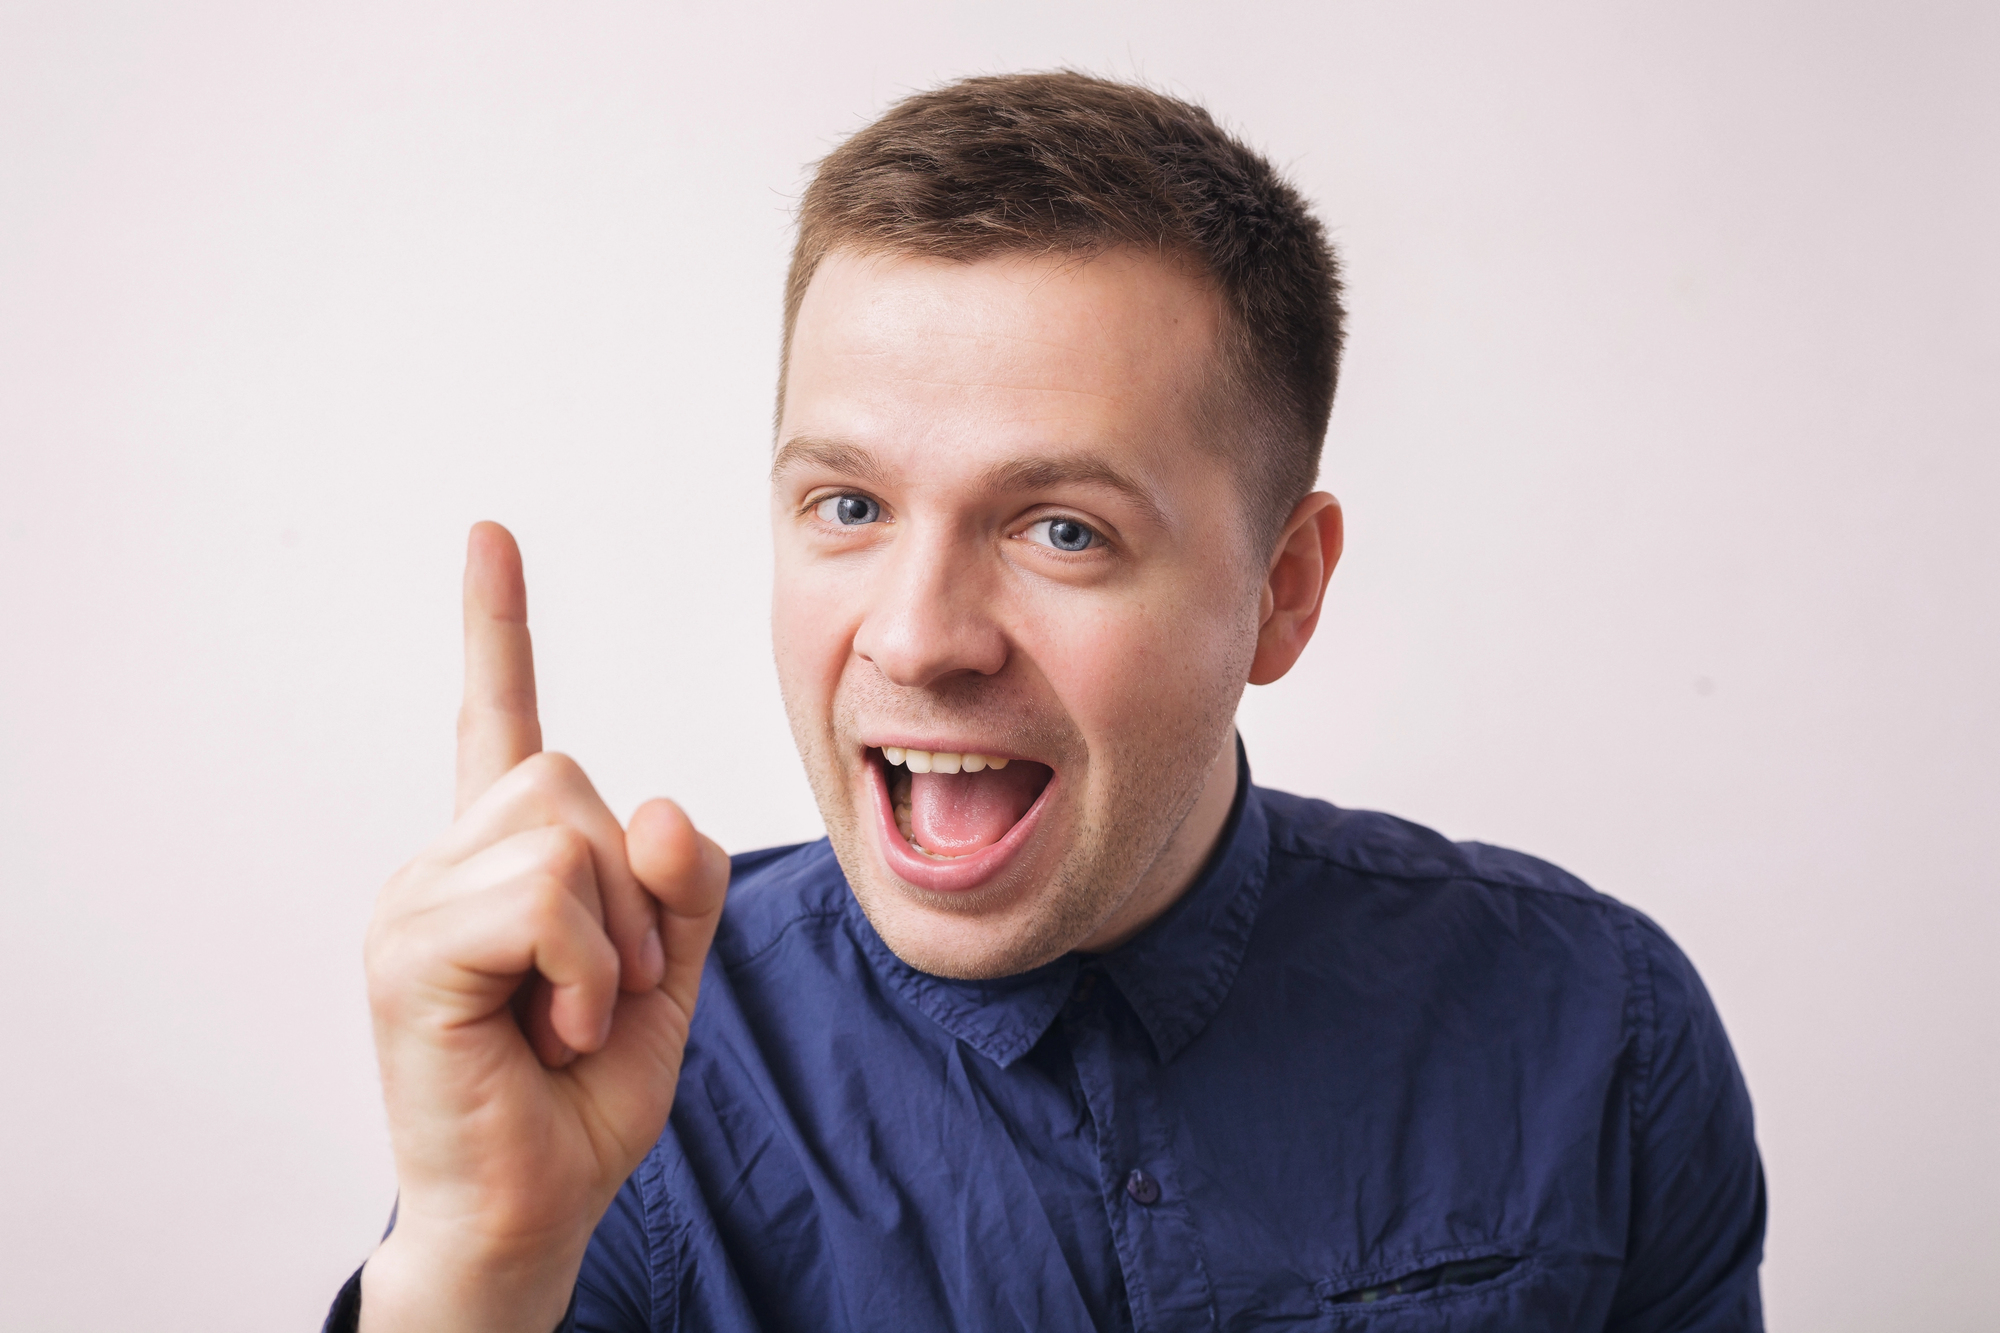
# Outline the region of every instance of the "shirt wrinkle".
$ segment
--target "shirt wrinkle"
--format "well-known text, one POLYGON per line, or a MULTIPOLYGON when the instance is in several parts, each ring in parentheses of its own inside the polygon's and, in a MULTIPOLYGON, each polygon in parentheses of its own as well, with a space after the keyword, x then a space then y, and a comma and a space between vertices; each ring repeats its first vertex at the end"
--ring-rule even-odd
MULTIPOLYGON (((597 1228, 576 1294, 575 1333, 1047 1327, 1173 1333, 1219 1328, 1450 1328, 1473 1333, 1556 1327, 1583 1333, 1751 1333, 1762 1327, 1756 1275, 1766 1208, 1747 1095, 1711 1002, 1688 963, 1651 921, 1542 861, 1442 836, 1393 818, 1252 787, 1240 747, 1238 796, 1211 858, 1182 898, 1120 948, 985 982, 929 977, 897 959, 864 917, 826 842, 739 857, 666 1133, 597 1228), (1461 1281, 1425 1270, 1503 1252, 1518 1263, 1461 1281)), ((336 1312, 351 1330, 359 1286, 350 1283, 336 1312)))

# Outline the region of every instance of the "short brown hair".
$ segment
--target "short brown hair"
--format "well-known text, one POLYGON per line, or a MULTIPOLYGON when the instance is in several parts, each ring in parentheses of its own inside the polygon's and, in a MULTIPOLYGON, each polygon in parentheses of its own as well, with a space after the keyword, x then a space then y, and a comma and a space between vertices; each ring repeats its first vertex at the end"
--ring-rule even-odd
POLYGON ((1337 259, 1320 222, 1267 160, 1218 127, 1203 108, 1140 86, 1064 71, 969 78, 905 98, 821 161, 803 197, 785 299, 784 357, 807 286, 821 261, 834 250, 913 254, 968 262, 1012 252, 1090 255, 1120 244, 1178 256, 1214 282, 1232 319, 1219 371, 1227 419, 1258 438, 1235 459, 1256 533, 1268 544, 1315 480, 1338 375, 1344 321, 1337 259))

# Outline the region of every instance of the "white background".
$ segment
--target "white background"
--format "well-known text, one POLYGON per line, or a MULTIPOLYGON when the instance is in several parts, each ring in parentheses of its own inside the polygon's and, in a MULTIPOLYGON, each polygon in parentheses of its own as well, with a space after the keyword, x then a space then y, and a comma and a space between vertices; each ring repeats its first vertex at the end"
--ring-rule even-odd
POLYGON ((670 792, 732 850, 817 835, 768 664, 764 461, 790 208, 806 164, 900 93, 963 73, 1075 64, 1201 98, 1293 172, 1344 246, 1354 319, 1324 481, 1347 502, 1351 542, 1316 643, 1289 680, 1251 695, 1242 720, 1260 780, 1538 852, 1657 917, 1702 967, 1748 1070, 1773 1194, 1765 1289, 1773 1328, 1807 1331, 2000 1328, 2000 1090, 1995 969, 2000 655, 1996 8, 1942 3, 861 5, 0 3, 0 1013, 0 1326, 29 1330, 309 1328, 370 1244, 393 1194, 364 1013, 358 943, 375 886, 448 819, 462 533, 480 516, 512 523, 527 552, 549 742, 581 757, 617 809, 670 792))

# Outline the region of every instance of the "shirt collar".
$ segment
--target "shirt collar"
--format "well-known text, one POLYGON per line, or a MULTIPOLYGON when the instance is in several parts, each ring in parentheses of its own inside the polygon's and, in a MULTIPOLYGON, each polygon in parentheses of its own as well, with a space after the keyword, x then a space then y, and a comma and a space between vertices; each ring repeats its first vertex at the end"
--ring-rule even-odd
POLYGON ((1124 945, 1103 955, 1069 954, 1026 973, 979 981, 942 978, 914 970, 891 953, 848 894, 855 935, 878 973, 902 997, 939 1026, 1004 1068, 1032 1049, 1053 1022, 1085 967, 1100 971, 1116 985, 1141 1020, 1162 1063, 1170 1062, 1208 1023, 1225 998, 1239 970, 1262 897, 1269 857, 1268 825, 1239 736, 1237 747, 1238 780, 1236 798, 1213 853, 1189 890, 1161 916, 1124 945))

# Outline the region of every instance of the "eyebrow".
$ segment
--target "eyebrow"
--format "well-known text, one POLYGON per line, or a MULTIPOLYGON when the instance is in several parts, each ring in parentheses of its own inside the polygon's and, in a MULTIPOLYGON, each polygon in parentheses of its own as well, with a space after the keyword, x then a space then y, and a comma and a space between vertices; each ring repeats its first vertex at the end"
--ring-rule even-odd
MULTIPOLYGON (((1158 526, 1170 527, 1166 511, 1151 489, 1103 459, 1086 454, 1008 459, 990 466, 979 478, 981 488, 992 491, 1036 491, 1076 485, 1100 487, 1118 493, 1158 526)), ((775 455, 771 472, 773 481, 798 468, 813 467, 843 474, 869 484, 882 485, 887 477, 874 455, 864 448, 838 440, 801 436, 789 440, 775 455)))
POLYGON ((872 454, 864 449, 844 442, 800 435, 787 442, 775 454, 770 474, 774 481, 791 471, 808 466, 845 474, 877 485, 884 480, 884 473, 872 454))
POLYGON ((1170 526, 1164 509, 1150 489, 1102 459, 1086 455, 1034 457, 1004 461, 989 468, 980 479, 986 488, 996 490, 1047 490, 1069 485, 1097 486, 1115 491, 1139 509, 1155 524, 1162 527, 1170 526))

